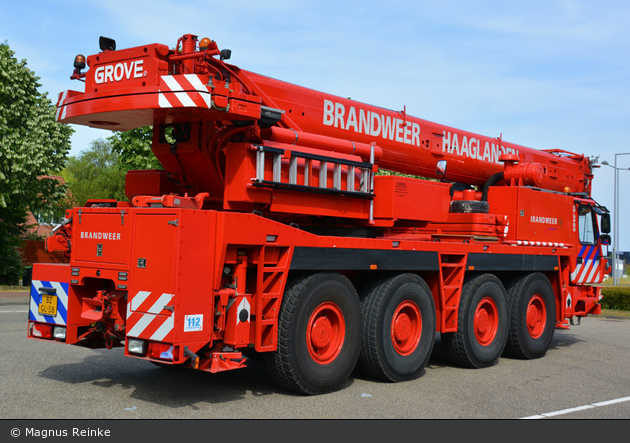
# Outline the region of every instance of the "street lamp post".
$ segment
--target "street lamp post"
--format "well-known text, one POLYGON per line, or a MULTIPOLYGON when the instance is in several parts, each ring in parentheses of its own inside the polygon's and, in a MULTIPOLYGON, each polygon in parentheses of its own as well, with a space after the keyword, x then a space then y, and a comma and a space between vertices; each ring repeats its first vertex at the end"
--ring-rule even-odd
POLYGON ((618 189, 619 177, 619 169, 628 170, 629 168, 617 168, 617 157, 623 155, 630 155, 630 153, 616 153, 615 158, 614 167, 604 160, 601 164, 614 168, 615 172, 614 193, 614 217, 613 240, 613 282, 615 286, 619 284, 618 265, 618 261, 619 245, 618 241, 619 235, 619 193, 618 189))

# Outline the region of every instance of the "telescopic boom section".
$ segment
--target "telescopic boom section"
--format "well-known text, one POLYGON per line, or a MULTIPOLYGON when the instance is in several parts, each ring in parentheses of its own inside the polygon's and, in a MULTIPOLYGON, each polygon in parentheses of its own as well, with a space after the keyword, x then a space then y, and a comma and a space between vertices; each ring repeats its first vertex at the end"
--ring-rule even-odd
POLYGON ((544 356, 552 341, 554 328, 567 329, 572 318, 601 313, 601 282, 609 268, 601 246, 610 243, 608 211, 589 198, 594 160, 564 151, 539 151, 412 117, 407 112, 384 109, 269 78, 226 63, 232 54, 212 41, 185 34, 172 49, 159 43, 118 51, 113 39, 101 38, 101 53, 75 59, 73 78, 85 81, 85 92, 65 91, 57 102, 57 121, 120 131, 153 125, 152 151, 165 169, 129 171, 126 176, 126 201, 95 199, 66 212, 66 220, 46 239, 46 251, 62 251, 69 259, 69 264, 36 264, 33 270, 28 337, 94 348, 124 346, 126 356, 211 372, 244 368, 249 353, 268 353, 269 372, 282 387, 309 395, 343 387, 358 361, 369 376, 392 382, 417 379, 430 357, 438 331, 448 358, 460 366, 480 368, 495 365, 502 355, 531 359, 544 356), (375 173, 381 168, 438 180, 375 173))
MULTIPOLYGON (((85 79, 85 92, 67 91, 59 96, 57 118, 61 122, 122 131, 149 125, 153 126, 202 123, 206 125, 197 142, 207 163, 202 169, 195 160, 190 164, 170 160, 167 154, 173 147, 163 152, 155 146, 161 135, 154 136, 154 151, 169 173, 181 176, 190 188, 209 192, 221 182, 219 146, 210 146, 237 134, 255 139, 309 147, 358 156, 367 161, 373 149, 375 163, 383 169, 482 187, 490 181, 526 185, 554 191, 590 195, 593 163, 587 157, 560 150, 541 151, 442 125, 413 117, 404 111, 393 111, 298 86, 250 72, 224 62, 231 55, 229 50, 220 51, 215 42, 185 34, 178 42, 176 50, 157 44, 115 51, 105 47, 103 52, 86 58, 89 69, 85 74, 76 68, 72 78, 85 79), (209 180, 207 170, 214 171, 215 179, 209 180)), ((190 134, 184 134, 177 142, 190 140, 190 134)))

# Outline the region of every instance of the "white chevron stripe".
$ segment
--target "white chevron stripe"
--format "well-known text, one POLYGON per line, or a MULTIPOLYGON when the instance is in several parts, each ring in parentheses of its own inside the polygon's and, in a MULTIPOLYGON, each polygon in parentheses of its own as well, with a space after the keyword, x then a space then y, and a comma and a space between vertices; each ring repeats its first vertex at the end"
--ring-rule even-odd
POLYGON ((164 340, 164 339, 173 328, 174 322, 173 316, 169 316, 166 320, 151 337, 150 340, 160 341, 164 340))
POLYGON ((152 321, 152 320, 156 318, 155 315, 149 314, 144 314, 139 320, 127 333, 127 336, 132 337, 139 337, 140 335, 145 329, 152 321))
POLYGON ((184 107, 196 107, 196 104, 186 92, 176 92, 175 95, 180 101, 184 107))
POLYGON ((164 95, 164 94, 160 92, 158 96, 158 103, 161 108, 170 108, 174 107, 172 105, 164 95))
POLYGON ((159 298, 147 311, 149 313, 157 314, 161 312, 164 308, 171 300, 174 295, 175 294, 171 294, 163 293, 159 298))
POLYGON ((136 311, 139 307, 148 297, 151 293, 152 292, 144 291, 140 291, 132 298, 131 305, 131 311, 136 311))
POLYGON ((184 89, 177 81, 173 76, 162 76, 162 80, 164 81, 171 91, 183 91, 184 89))
POLYGON ((582 268, 582 264, 577 264, 575 269, 574 270, 571 274, 571 281, 575 281, 578 276, 579 275, 582 268))
POLYGON ((185 74, 184 76, 197 91, 204 92, 209 92, 208 87, 203 84, 198 76, 194 74, 185 74))
POLYGON ((596 272, 598 268, 598 261, 592 261, 592 269, 585 282, 592 283, 594 282, 594 275, 596 272))

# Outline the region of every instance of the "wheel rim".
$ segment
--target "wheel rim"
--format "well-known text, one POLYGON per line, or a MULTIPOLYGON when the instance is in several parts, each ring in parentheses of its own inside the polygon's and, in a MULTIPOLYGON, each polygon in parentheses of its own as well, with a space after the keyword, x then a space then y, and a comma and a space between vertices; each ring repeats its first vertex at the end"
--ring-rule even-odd
POLYGON ((485 297, 479 303, 475 312, 474 321, 474 330, 477 341, 483 346, 489 345, 494 339, 498 330, 499 319, 497 307, 493 299, 489 297, 485 297))
POLYGON ((408 300, 401 303, 396 309, 392 318, 391 331, 391 338, 395 351, 404 356, 409 355, 416 349, 420 340, 422 329, 422 320, 420 311, 417 305, 411 301, 408 300))
POLYGON ((528 332, 532 338, 539 338, 545 329, 546 323, 546 307, 543 299, 539 294, 535 294, 531 299, 528 305, 526 315, 526 321, 528 332))
POLYGON ((345 323, 342 311, 337 305, 331 302, 325 302, 318 306, 309 318, 307 329, 307 347, 312 358, 317 362, 321 364, 327 364, 333 361, 339 354, 343 345, 345 336, 345 323))

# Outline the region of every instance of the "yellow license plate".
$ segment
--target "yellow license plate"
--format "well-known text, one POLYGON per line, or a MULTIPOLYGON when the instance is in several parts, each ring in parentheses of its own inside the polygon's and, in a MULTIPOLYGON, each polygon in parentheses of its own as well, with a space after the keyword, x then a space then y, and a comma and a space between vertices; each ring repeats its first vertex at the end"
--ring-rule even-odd
POLYGON ((55 295, 42 295, 42 300, 39 306, 38 311, 40 315, 53 316, 57 316, 57 307, 58 297, 55 295))

